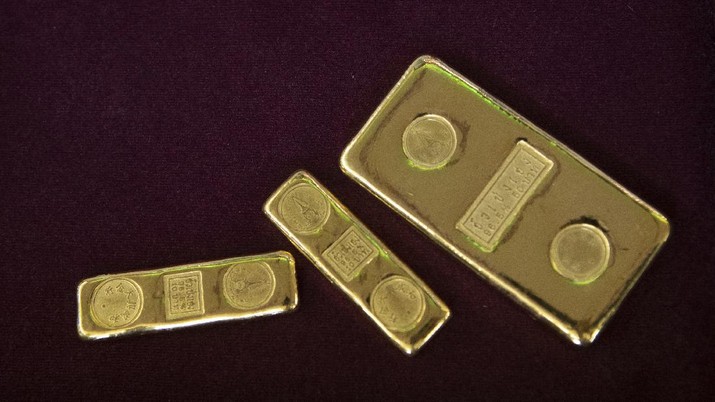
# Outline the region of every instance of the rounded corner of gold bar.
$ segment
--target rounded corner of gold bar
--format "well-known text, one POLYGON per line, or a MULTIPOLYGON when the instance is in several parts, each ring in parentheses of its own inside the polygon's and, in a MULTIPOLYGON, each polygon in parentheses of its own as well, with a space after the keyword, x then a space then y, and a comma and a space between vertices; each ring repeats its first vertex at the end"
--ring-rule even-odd
POLYGON ((414 60, 409 69, 410 70, 416 70, 428 64, 437 64, 441 61, 439 59, 433 56, 424 54, 418 57, 414 60))
POLYGON ((305 179, 314 180, 312 176, 307 170, 303 169, 299 169, 292 173, 288 181, 291 182, 291 181, 305 179))
POLYGON ((598 334, 601 331, 588 331, 584 332, 577 332, 573 338, 572 337, 572 342, 576 345, 580 347, 587 347, 593 344, 596 339, 598 334))
POLYGON ((400 347, 400 348, 405 355, 409 357, 413 357, 417 354, 420 349, 419 347, 416 347, 412 345, 405 345, 407 346, 400 347))
POLYGON ((672 225, 669 219, 662 214, 658 214, 657 217, 658 217, 657 221, 659 232, 659 240, 661 244, 666 242, 670 236, 672 231, 672 225))
POLYGON ((450 308, 445 305, 447 304, 442 303, 442 308, 441 308, 444 313, 444 317, 443 317, 441 325, 443 325, 449 321, 449 320, 452 316, 452 312, 450 308))
POLYGON ((274 196, 272 196, 263 204, 262 209, 263 213, 270 218, 272 214, 271 211, 271 205, 273 201, 274 196))
POLYGON ((290 265, 294 265, 295 261, 294 257, 293 256, 290 252, 283 250, 279 250, 273 253, 273 254, 280 258, 284 258, 289 261, 290 265))
POLYGON ((91 334, 87 332, 82 328, 82 327, 80 322, 77 326, 77 330, 79 338, 84 341, 90 341, 95 339, 91 334))
POLYGON ((587 347, 594 343, 604 326, 605 322, 604 320, 595 323, 593 322, 584 320, 576 323, 572 328, 571 326, 565 334, 573 344, 579 347, 587 347))
POLYGON ((292 312, 298 309, 299 305, 299 297, 297 293, 295 293, 288 303, 285 306, 285 311, 288 312, 292 312))
POLYGON ((352 173, 353 167, 351 163, 351 160, 350 156, 352 152, 354 146, 354 142, 351 142, 344 150, 341 154, 339 162, 339 166, 344 173, 349 175, 352 173))

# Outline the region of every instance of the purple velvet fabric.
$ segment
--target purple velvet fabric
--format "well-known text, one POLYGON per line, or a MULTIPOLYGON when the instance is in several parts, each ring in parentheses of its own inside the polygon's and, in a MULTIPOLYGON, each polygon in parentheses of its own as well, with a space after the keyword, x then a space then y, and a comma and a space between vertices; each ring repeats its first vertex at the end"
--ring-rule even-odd
POLYGON ((706 397, 715 377, 713 342, 714 236, 713 124, 714 108, 713 3, 706 1, 608 1, 597 4, 563 1, 529 4, 498 1, 307 4, 152 2, 1 2, 0 9, 0 232, 2 303, 0 326, 0 386, 3 398, 145 398, 160 399, 277 397, 290 398, 549 398, 706 397), (568 145, 670 218, 672 237, 593 346, 575 347, 458 262, 342 173, 338 163, 340 153, 413 60, 422 53, 437 56, 568 145), (261 253, 282 248, 295 255, 301 304, 293 314, 94 342, 80 341, 76 331, 76 285, 80 280, 97 275, 261 253), (261 213, 262 202, 294 171, 303 168, 314 174, 402 258, 451 307, 454 316, 414 358, 404 357, 343 294, 322 276, 261 213))

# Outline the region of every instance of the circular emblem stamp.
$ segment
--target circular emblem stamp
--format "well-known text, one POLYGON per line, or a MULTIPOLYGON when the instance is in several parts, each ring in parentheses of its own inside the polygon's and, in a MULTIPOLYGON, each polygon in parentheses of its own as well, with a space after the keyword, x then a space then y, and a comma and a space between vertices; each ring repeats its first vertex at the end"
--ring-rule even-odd
POLYGON ((412 121, 404 131, 402 141, 403 151, 410 161, 420 168, 427 169, 433 169, 441 167, 447 164, 454 154, 457 146, 457 134, 452 124, 445 118, 441 116, 433 114, 428 114, 419 117, 412 121))
POLYGON ((284 194, 279 203, 279 209, 280 213, 287 225, 297 232, 302 234, 314 232, 324 225, 328 218, 329 214, 329 205, 328 201, 322 193, 314 187, 308 184, 298 184, 290 189, 284 194))
POLYGON ((373 312, 388 329, 403 332, 412 329, 419 321, 422 317, 426 308, 426 304, 423 292, 410 280, 401 276, 392 276, 382 281, 376 286, 371 295, 370 301, 370 305, 373 312))
POLYGON ((591 224, 582 223, 568 226, 562 229, 553 239, 550 249, 550 257, 551 263, 556 272, 573 282, 583 284, 591 282, 599 277, 608 266, 611 254, 610 243, 602 230, 591 224))
POLYGON ((98 285, 95 289, 90 302, 90 311, 93 321, 100 326, 109 329, 120 328, 128 325, 134 322, 139 316, 143 308, 143 294, 141 289, 135 281, 127 278, 116 278, 106 280, 98 285))
POLYGON ((251 262, 247 263, 240 263, 229 267, 223 278, 223 293, 226 299, 231 306, 238 309, 247 309, 260 307, 268 301, 274 293, 276 284, 274 273, 266 263, 262 262, 251 262))

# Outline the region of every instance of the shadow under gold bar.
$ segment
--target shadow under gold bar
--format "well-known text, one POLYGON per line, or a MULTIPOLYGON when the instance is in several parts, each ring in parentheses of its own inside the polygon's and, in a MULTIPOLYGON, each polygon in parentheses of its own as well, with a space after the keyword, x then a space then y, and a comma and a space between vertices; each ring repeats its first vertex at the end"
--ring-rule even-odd
POLYGON ((401 261, 325 188, 306 172, 300 171, 292 176, 271 195, 263 208, 268 216, 301 252, 305 254, 327 278, 346 293, 403 352, 409 355, 414 354, 448 319, 450 312, 443 302, 401 261))
POLYGON ((77 326, 80 337, 87 339, 100 339, 133 333, 148 332, 203 324, 213 322, 272 315, 294 310, 298 302, 297 288, 293 256, 286 252, 279 251, 266 254, 184 265, 160 269, 99 276, 82 281, 78 287, 78 319, 77 326))
POLYGON ((342 170, 475 271, 577 344, 589 344, 595 339, 667 238, 670 226, 665 217, 557 140, 437 59, 425 55, 413 63, 344 151, 340 161, 342 170))

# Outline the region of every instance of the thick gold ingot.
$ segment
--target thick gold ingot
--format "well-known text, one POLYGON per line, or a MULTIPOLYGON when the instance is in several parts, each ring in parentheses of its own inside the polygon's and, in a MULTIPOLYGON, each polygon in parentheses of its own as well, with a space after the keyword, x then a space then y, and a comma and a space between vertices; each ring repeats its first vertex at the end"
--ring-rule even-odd
POLYGON ((329 280, 336 285, 362 309, 396 346, 409 355, 416 353, 446 321, 450 313, 445 304, 396 256, 325 188, 306 172, 300 171, 292 176, 271 195, 263 208, 268 216, 299 250, 304 253, 329 280))
POLYGON ((298 299, 293 256, 286 252, 280 251, 273 253, 192 264, 160 269, 99 276, 82 281, 78 287, 78 319, 77 326, 80 337, 87 339, 98 339, 140 332, 148 332, 236 319, 242 319, 276 314, 296 309, 298 299))
POLYGON ((425 55, 414 62, 345 150, 341 159, 341 167, 346 173, 479 274, 578 344, 589 344, 593 341, 668 237, 669 225, 665 217, 564 145, 437 59, 425 55))

